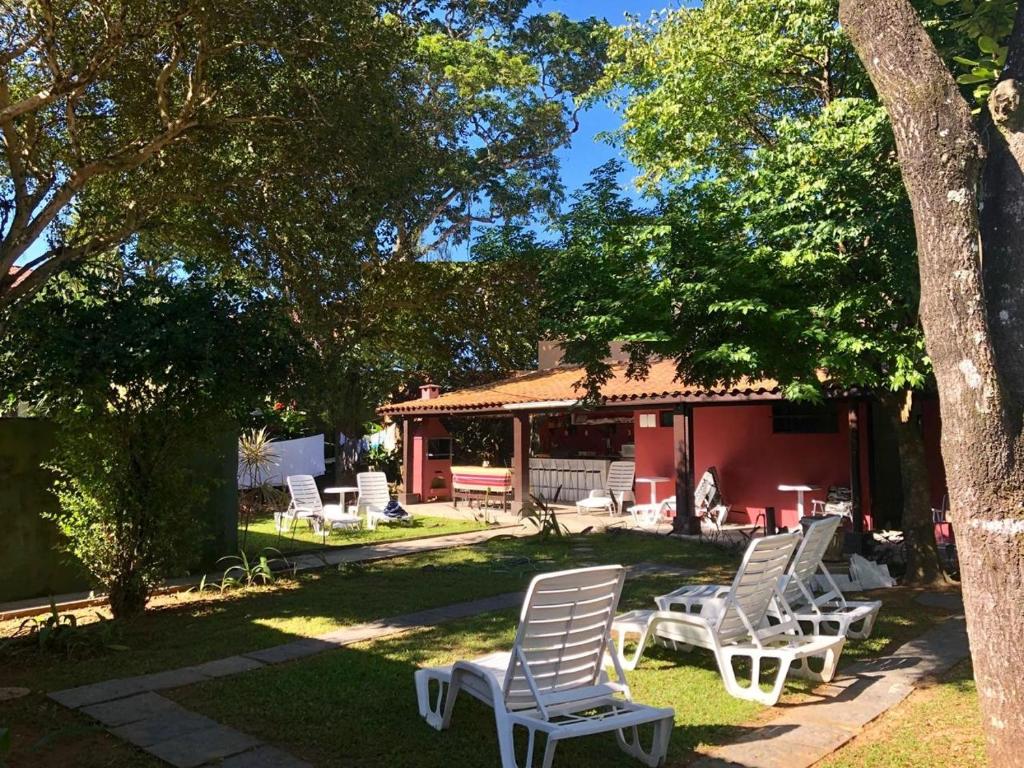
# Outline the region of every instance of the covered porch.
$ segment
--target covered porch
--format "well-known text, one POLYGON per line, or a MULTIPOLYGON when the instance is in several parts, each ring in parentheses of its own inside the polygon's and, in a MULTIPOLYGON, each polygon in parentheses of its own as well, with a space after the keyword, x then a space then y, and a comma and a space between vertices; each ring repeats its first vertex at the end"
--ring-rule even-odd
POLYGON ((532 372, 486 386, 445 393, 426 385, 420 399, 385 406, 380 411, 403 425, 403 503, 414 504, 431 500, 448 503, 452 490, 452 466, 460 467, 459 452, 444 424, 447 418, 500 419, 509 426, 512 448, 508 469, 509 512, 516 513, 531 494, 570 508, 593 489, 602 488, 611 461, 632 461, 635 465, 634 497, 640 504, 676 497, 675 531, 694 534, 700 530, 693 497, 696 483, 708 468, 716 468, 731 524, 773 523, 790 528, 834 487, 850 489, 852 531, 871 530, 876 489, 872 402, 860 392, 831 392, 820 406, 786 402, 776 381, 743 381, 733 387, 701 388, 677 381, 672 361, 657 361, 644 380, 630 380, 625 374, 625 363, 614 363, 612 378, 603 386, 599 402, 584 402, 577 386, 583 375, 581 369, 559 366, 532 372), (786 486, 810 489, 800 495, 786 486))

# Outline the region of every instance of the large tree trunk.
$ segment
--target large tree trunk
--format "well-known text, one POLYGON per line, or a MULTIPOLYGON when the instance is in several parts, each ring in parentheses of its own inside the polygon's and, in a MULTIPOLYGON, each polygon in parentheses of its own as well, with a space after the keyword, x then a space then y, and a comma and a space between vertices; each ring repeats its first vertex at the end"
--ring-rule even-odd
POLYGON ((1021 183, 1024 146, 1020 132, 1019 90, 1012 78, 1024 78, 1024 10, 1019 7, 1002 84, 996 88, 1002 110, 985 132, 985 146, 973 122, 971 111, 908 0, 840 0, 840 17, 889 113, 896 138, 902 174, 912 203, 918 240, 922 322, 939 389, 943 430, 942 446, 959 549, 967 622, 992 766, 1021 766, 1021 735, 1024 731, 1024 483, 1021 423, 1024 398, 1024 352, 1020 348, 1024 323, 1024 300, 1019 269, 1024 260, 1024 188, 1021 183), (984 219, 979 221, 979 186, 984 166, 984 219))
POLYGON ((934 533, 925 446, 919 422, 919 408, 910 390, 904 392, 888 394, 882 397, 882 406, 894 429, 899 457, 903 505, 901 525, 904 533, 907 564, 904 582, 908 584, 926 584, 941 581, 942 572, 934 533))

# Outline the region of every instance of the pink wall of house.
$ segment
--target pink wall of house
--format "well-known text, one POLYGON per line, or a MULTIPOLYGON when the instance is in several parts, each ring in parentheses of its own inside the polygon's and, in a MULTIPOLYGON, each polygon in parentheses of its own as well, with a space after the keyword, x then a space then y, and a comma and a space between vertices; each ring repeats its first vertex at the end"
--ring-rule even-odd
POLYGON ((429 497, 439 495, 437 489, 431 489, 431 483, 437 472, 441 472, 447 488, 443 495, 450 494, 451 482, 451 469, 452 463, 450 459, 427 459, 427 441, 431 438, 449 437, 449 434, 439 419, 427 417, 413 424, 413 458, 412 493, 420 495, 422 501, 429 497))
MULTIPOLYGON (((694 407, 695 474, 698 479, 709 466, 717 466, 724 496, 733 509, 732 522, 751 522, 770 505, 776 508, 778 525, 789 526, 796 525, 796 494, 776 490, 779 484, 807 484, 820 486, 822 490, 805 494, 805 512, 810 514, 812 498, 824 498, 829 485, 850 485, 849 442, 845 403, 837 406, 838 432, 829 434, 773 434, 771 404, 701 407, 694 407)), ((640 427, 640 414, 658 412, 651 409, 634 413, 637 476, 674 476, 673 430, 670 426, 640 427)), ((866 408, 861 406, 861 469, 863 506, 866 525, 870 525, 870 492, 868 480, 868 432, 866 408)), ((674 481, 667 481, 657 486, 658 499, 674 493, 674 481)), ((648 502, 648 485, 638 483, 635 489, 640 502, 648 502)))
MULTIPOLYGON (((673 442, 673 428, 660 426, 659 414, 657 410, 634 411, 633 421, 636 473, 637 477, 654 477, 661 476, 673 479, 656 484, 656 500, 660 501, 675 494, 675 452, 673 442), (656 427, 640 427, 640 414, 654 414, 656 427)), ((650 483, 636 483, 635 492, 639 503, 650 503, 650 483)))

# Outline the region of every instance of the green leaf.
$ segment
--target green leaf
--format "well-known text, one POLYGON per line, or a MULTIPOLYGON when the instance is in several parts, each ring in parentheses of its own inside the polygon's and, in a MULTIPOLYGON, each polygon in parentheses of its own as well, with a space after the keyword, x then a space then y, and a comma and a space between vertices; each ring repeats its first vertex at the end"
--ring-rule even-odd
POLYGON ((999 46, 997 42, 989 36, 984 35, 978 38, 977 43, 980 50, 988 54, 993 54, 997 52, 999 48, 999 46))
POLYGON ((964 85, 970 85, 985 82, 987 82, 991 79, 987 77, 980 77, 973 74, 964 74, 957 77, 957 83, 964 85))

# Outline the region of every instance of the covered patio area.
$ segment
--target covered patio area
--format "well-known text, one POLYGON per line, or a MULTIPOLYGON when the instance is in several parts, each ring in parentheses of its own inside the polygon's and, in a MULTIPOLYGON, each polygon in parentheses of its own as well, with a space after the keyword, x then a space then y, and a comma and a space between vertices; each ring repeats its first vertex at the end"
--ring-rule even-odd
MULTIPOLYGON (((380 413, 401 422, 403 439, 402 503, 450 502, 464 467, 445 423, 448 418, 502 419, 511 424, 512 453, 508 466, 486 468, 494 483, 484 495, 508 499, 507 511, 515 515, 532 494, 571 508, 592 490, 605 488, 609 465, 617 461, 632 462, 636 473, 632 494, 637 503, 656 503, 675 497, 674 531, 697 535, 700 523, 693 492, 703 473, 714 467, 730 524, 791 528, 839 492, 846 495, 850 533, 864 533, 877 525, 876 507, 887 492, 887 447, 876 437, 873 403, 867 392, 826 390, 821 403, 796 403, 785 400, 777 381, 745 379, 730 387, 698 387, 677 380, 673 361, 654 361, 645 379, 629 379, 624 361, 612 361, 612 375, 597 401, 587 400, 579 386, 584 371, 546 358, 542 349, 540 369, 489 385, 445 393, 432 385, 422 386, 420 399, 386 405, 380 413)), ((925 438, 931 452, 938 456, 938 429, 936 420, 926 424, 925 438)), ((936 506, 945 490, 940 461, 931 479, 936 506)))

